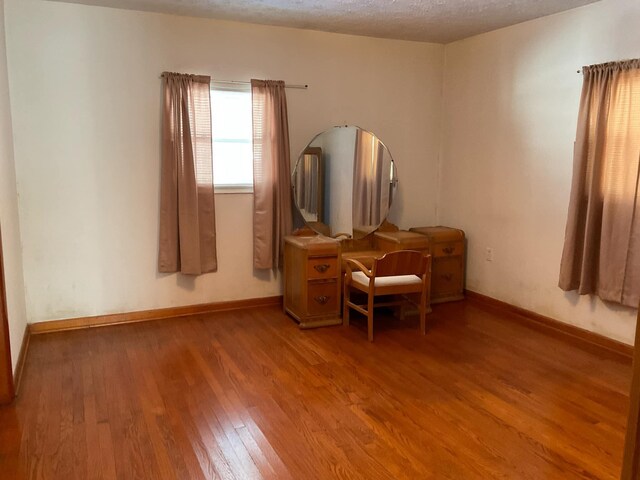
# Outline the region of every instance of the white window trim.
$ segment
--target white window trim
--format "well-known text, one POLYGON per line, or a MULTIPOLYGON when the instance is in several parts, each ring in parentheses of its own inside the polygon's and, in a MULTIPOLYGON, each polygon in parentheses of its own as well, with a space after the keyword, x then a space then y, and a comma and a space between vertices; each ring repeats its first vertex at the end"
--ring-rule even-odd
POLYGON ((214 194, 254 194, 253 185, 214 185, 214 194))

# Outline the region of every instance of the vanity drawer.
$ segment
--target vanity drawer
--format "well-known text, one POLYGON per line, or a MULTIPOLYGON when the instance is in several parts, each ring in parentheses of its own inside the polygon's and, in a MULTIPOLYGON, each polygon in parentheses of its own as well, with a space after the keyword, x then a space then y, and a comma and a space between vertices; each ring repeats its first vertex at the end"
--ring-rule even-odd
POLYGON ((307 305, 307 311, 309 315, 317 315, 330 314, 337 311, 339 307, 339 296, 340 292, 338 288, 337 280, 322 282, 309 282, 308 286, 307 305))
POLYGON ((312 257, 308 258, 307 267, 307 279, 322 279, 337 278, 338 274, 338 260, 336 256, 331 256, 329 257, 312 257))
POLYGON ((341 246, 338 240, 321 236, 289 236, 285 238, 284 261, 284 310, 298 322, 299 327, 304 329, 341 324, 340 307, 341 280, 340 271, 341 246))
POLYGON ((432 246, 432 253, 433 257, 459 256, 463 255, 464 247, 462 242, 452 242, 450 243, 437 243, 432 246))
POLYGON ((432 296, 435 300, 445 297, 449 297, 455 295, 461 295, 463 287, 463 271, 462 256, 451 256, 449 257, 443 257, 434 259, 431 278, 432 288, 431 290, 432 296))

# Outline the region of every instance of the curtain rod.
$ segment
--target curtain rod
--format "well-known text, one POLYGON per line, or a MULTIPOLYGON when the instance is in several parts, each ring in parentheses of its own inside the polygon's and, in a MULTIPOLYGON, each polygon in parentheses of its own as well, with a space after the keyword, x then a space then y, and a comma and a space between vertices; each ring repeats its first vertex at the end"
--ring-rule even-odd
MULTIPOLYGON (((233 84, 246 85, 250 85, 251 81, 246 81, 224 80, 216 80, 212 79, 211 81, 212 83, 225 84, 233 84)), ((308 89, 308 85, 306 84, 285 84, 285 88, 302 89, 308 89)))
POLYGON ((640 59, 627 59, 625 60, 621 60, 605 62, 603 63, 584 66, 581 69, 577 70, 577 73, 582 73, 583 69, 585 68, 598 67, 602 67, 607 66, 611 64, 622 64, 634 62, 640 62, 640 59))
MULTIPOLYGON (((219 80, 211 79, 211 83, 226 84, 246 85, 250 85, 250 81, 225 80, 219 80)), ((308 89, 308 84, 285 84, 285 88, 302 89, 308 89)), ((160 75, 160 79, 164 77, 164 73, 160 75)))

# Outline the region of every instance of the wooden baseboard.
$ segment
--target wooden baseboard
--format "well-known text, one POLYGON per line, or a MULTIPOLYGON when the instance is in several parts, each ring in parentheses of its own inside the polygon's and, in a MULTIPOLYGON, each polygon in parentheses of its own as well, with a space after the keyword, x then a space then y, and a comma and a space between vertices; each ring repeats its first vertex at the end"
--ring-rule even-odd
POLYGON ((466 298, 479 304, 511 314, 509 318, 525 323, 529 326, 553 335, 557 337, 574 341, 588 348, 611 353, 630 362, 633 357, 634 347, 593 332, 536 313, 484 295, 473 291, 465 290, 466 298))
POLYGON ((133 323, 200 314, 259 307, 282 305, 282 295, 278 296, 194 305, 149 310, 105 315, 58 320, 29 324, 30 334, 39 334, 87 328, 100 327, 119 324, 133 323))
POLYGON ((14 374, 14 384, 15 396, 19 395, 21 381, 22 379, 27 354, 30 342, 31 333, 31 329, 29 325, 26 325, 21 346, 14 374))

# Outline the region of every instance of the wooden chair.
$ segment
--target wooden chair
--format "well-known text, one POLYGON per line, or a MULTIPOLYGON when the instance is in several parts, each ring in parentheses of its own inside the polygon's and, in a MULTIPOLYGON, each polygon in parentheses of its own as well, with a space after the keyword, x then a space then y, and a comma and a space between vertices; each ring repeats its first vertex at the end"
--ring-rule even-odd
POLYGON ((407 250, 401 250, 388 253, 381 257, 375 259, 371 270, 367 269, 362 263, 354 259, 347 259, 344 287, 343 323, 349 325, 349 309, 352 308, 367 316, 369 341, 373 341, 373 321, 374 307, 381 306, 402 305, 406 300, 419 306, 421 333, 426 334, 426 312, 429 304, 431 263, 431 256, 417 251, 407 250), (350 296, 352 288, 368 294, 368 301, 366 306, 353 303, 350 296), (404 295, 404 300, 374 304, 374 297, 382 295, 404 295), (421 299, 417 303, 407 295, 419 294, 421 299))

